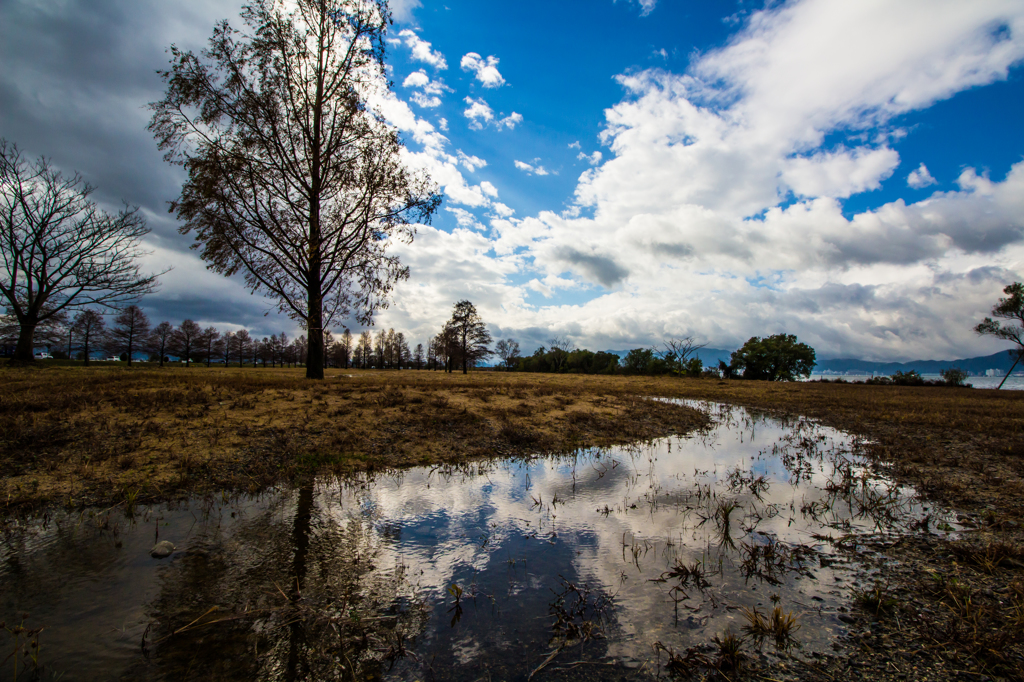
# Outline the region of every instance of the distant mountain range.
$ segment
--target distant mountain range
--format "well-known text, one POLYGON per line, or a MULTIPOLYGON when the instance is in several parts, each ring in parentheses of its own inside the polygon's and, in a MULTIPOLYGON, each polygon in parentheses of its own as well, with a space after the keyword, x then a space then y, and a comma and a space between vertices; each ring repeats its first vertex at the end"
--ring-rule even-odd
MULTIPOLYGON (((1013 363, 1013 357, 1006 350, 991 355, 962 359, 944 361, 936 360, 916 360, 905 362, 879 362, 848 358, 832 359, 819 359, 813 373, 829 372, 890 375, 898 371, 916 371, 921 374, 936 374, 945 369, 956 367, 972 374, 984 374, 986 370, 992 369, 1003 372, 1008 371, 1013 363)), ((705 366, 717 367, 720 360, 729 363, 732 351, 713 348, 701 348, 697 354, 705 366)), ((607 352, 624 357, 629 351, 611 350, 607 352)), ((1024 361, 1016 369, 1024 371, 1024 361)))

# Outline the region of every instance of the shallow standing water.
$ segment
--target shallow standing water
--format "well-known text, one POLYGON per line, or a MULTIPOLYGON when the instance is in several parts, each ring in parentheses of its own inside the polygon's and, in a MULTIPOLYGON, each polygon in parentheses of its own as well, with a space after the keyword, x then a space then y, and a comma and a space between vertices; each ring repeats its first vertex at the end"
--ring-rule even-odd
MULTIPOLYGON (((568 456, 482 463, 456 468, 418 468, 370 480, 328 481, 243 499, 221 497, 135 510, 95 510, 9 525, 0 548, 0 620, 40 628, 37 667, 20 653, 20 679, 106 680, 111 679, 310 679, 479 680, 578 679, 654 678, 662 674, 656 643, 680 653, 728 630, 742 635, 752 609, 767 613, 777 604, 800 623, 791 644, 804 653, 828 651, 841 631, 856 567, 836 546, 862 534, 906 532, 926 515, 941 528, 952 528, 939 512, 862 465, 855 437, 800 419, 782 420, 723 405, 703 404, 717 422, 709 431, 628 447, 587 450, 568 456), (170 559, 152 559, 147 552, 160 539, 178 546, 170 559)), ((744 644, 751 656, 775 654, 774 642, 744 644)), ((0 660, 15 649, 14 637, 0 630, 0 660)), ((0 667, 0 679, 13 679, 11 658, 0 667)))

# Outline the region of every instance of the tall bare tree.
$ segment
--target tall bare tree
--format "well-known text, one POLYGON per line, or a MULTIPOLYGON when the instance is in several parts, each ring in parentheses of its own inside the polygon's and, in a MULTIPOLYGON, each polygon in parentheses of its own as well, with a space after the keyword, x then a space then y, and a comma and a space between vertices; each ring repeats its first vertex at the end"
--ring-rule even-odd
POLYGON ((151 354, 157 354, 159 358, 159 366, 163 368, 165 358, 171 344, 171 340, 174 332, 174 328, 169 322, 165 321, 154 327, 147 340, 146 346, 151 354))
POLYGON ((665 341, 662 347, 656 347, 652 350, 665 362, 674 374, 681 375, 686 371, 686 367, 692 358, 696 357, 699 350, 706 347, 707 343, 698 343, 692 335, 682 337, 672 337, 665 341))
POLYGON ((115 355, 126 354, 129 368, 132 364, 133 353, 138 350, 149 333, 150 322, 148 318, 138 305, 130 305, 120 312, 113 320, 114 324, 108 333, 108 346, 115 355))
POLYGON ((102 344, 105 339, 105 322, 102 316, 94 309, 85 309, 77 314, 72 323, 73 334, 77 337, 82 348, 85 366, 90 365, 90 348, 102 344))
POLYGON ((190 367, 192 358, 201 343, 203 330, 197 323, 190 319, 185 319, 172 333, 169 339, 169 351, 186 361, 186 367, 190 367))
POLYGON ((237 351, 237 355, 239 359, 239 367, 242 367, 252 348, 253 340, 247 330, 243 329, 235 333, 235 340, 237 351))
POLYGON ((237 32, 225 21, 216 25, 207 49, 197 55, 171 46, 171 68, 162 74, 167 84, 166 98, 151 105, 154 112, 150 127, 169 161, 184 165, 188 178, 171 208, 184 223, 180 231, 195 234, 195 244, 211 269, 226 275, 243 272, 247 286, 277 299, 280 309, 305 325, 308 336, 307 378, 323 379, 324 331, 336 316, 351 316, 368 325, 375 311, 386 306, 393 285, 409 273, 387 249, 394 240, 412 241, 414 223, 428 221, 441 202, 436 187, 425 174, 411 173, 402 162, 400 136, 370 104, 389 87, 385 71, 385 32, 391 16, 385 0, 250 0, 240 14, 246 28, 237 32))
POLYGON ((210 367, 213 360, 223 355, 224 349, 224 341, 221 337, 219 330, 212 326, 202 330, 197 340, 196 348, 200 357, 205 363, 207 367, 210 367))
POLYGON ((103 211, 89 197, 95 190, 76 173, 66 177, 43 157, 29 164, 15 145, 0 138, 0 290, 20 328, 12 363, 22 364, 34 362, 33 345, 37 329, 59 314, 86 307, 116 308, 154 290, 156 275, 142 275, 136 260, 143 254, 138 241, 150 231, 137 208, 126 207, 115 215, 103 211))
POLYGON ((353 350, 353 337, 350 330, 346 328, 341 336, 339 344, 340 359, 343 369, 348 369, 351 363, 351 359, 353 350))
POLYGON ((507 371, 512 369, 519 358, 520 354, 520 348, 518 342, 514 339, 509 338, 500 340, 496 343, 495 352, 501 360, 503 365, 507 371))

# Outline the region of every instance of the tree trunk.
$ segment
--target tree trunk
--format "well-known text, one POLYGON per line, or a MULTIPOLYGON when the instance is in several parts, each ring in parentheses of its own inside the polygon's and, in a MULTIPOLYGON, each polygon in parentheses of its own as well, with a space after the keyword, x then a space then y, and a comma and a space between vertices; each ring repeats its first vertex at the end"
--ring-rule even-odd
MULTIPOLYGON (((310 545, 311 523, 314 503, 312 482, 308 482, 300 487, 293 526, 293 544, 295 551, 293 558, 292 571, 294 584, 291 590, 290 599, 293 604, 297 604, 301 599, 307 573, 307 561, 310 545)), ((304 677, 302 667, 302 654, 307 642, 302 619, 296 617, 290 625, 290 638, 286 680, 297 680, 304 677)))
POLYGON ((22 366, 29 365, 35 362, 34 351, 34 335, 36 327, 36 323, 21 323, 19 336, 14 353, 9 363, 12 366, 22 366))

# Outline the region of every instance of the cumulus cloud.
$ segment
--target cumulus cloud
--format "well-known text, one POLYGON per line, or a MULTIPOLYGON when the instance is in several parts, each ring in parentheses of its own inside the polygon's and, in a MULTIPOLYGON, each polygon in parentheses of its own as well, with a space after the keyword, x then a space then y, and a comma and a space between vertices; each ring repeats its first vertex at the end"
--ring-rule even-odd
POLYGON ((430 83, 430 79, 423 69, 410 74, 403 82, 403 87, 410 88, 418 88, 423 87, 430 83))
POLYGON ((549 174, 549 171, 539 165, 534 165, 517 160, 515 159, 514 164, 516 168, 529 174, 534 175, 544 176, 549 174))
POLYGON ((474 172, 478 169, 487 166, 487 161, 478 157, 465 154, 465 153, 458 149, 457 154, 460 163, 470 172, 474 172))
POLYGON ((460 63, 461 68, 465 71, 474 72, 476 80, 480 81, 484 88, 497 88, 503 86, 506 82, 498 70, 497 67, 499 59, 493 56, 489 56, 485 59, 476 53, 470 52, 463 56, 460 63))
MULTIPOLYGON (((498 305, 488 311, 502 328, 567 333, 595 348, 623 348, 680 333, 695 333, 723 347, 736 347, 751 335, 792 332, 819 349, 820 356, 855 355, 878 358, 948 357, 994 351, 969 330, 1024 261, 1024 163, 1017 164, 1004 179, 991 179, 968 167, 957 181, 957 189, 912 204, 899 199, 849 216, 842 209, 845 198, 880 187, 900 164, 892 142, 908 132, 890 127, 895 116, 922 108, 962 90, 1002 79, 1024 55, 1024 9, 1015 4, 909 1, 896 8, 880 1, 838 5, 820 0, 776 4, 751 15, 729 43, 694 60, 689 72, 640 71, 618 77, 627 96, 608 110, 602 140, 612 152, 579 176, 574 207, 521 219, 495 215, 490 224, 496 258, 522 257, 519 267, 534 277, 509 296, 550 295, 549 281, 570 281, 587 294, 579 305, 514 305, 515 316, 498 305)), ((516 168, 536 175, 539 163, 515 160, 516 168)))
POLYGON ((443 55, 438 51, 432 49, 431 43, 422 39, 412 29, 405 29, 399 32, 398 36, 400 40, 404 41, 405 46, 411 51, 411 58, 415 61, 422 62, 432 66, 438 70, 443 70, 447 69, 447 63, 443 55))
POLYGON ((595 165, 599 164, 603 157, 602 152, 598 151, 594 151, 590 156, 582 152, 577 155, 577 159, 585 161, 591 165, 595 165))
POLYGON ((469 120, 469 128, 476 130, 481 130, 488 123, 494 119, 494 112, 483 98, 477 99, 467 96, 464 101, 469 105, 462 114, 469 120))
POLYGON ((445 210, 453 214, 459 226, 461 227, 479 230, 485 229, 477 219, 475 215, 464 209, 455 207, 446 207, 445 210))
POLYGON ((915 189, 919 189, 936 184, 938 183, 928 170, 924 163, 921 163, 919 167, 910 173, 907 178, 907 182, 908 186, 915 189))
POLYGON ((523 119, 523 116, 513 111, 511 114, 496 121, 495 126, 500 129, 503 128, 514 129, 518 123, 522 123, 523 119))
POLYGON ((423 108, 434 108, 442 105, 441 94, 454 91, 441 80, 432 80, 422 69, 408 75, 403 82, 403 87, 416 89, 409 99, 423 108))

